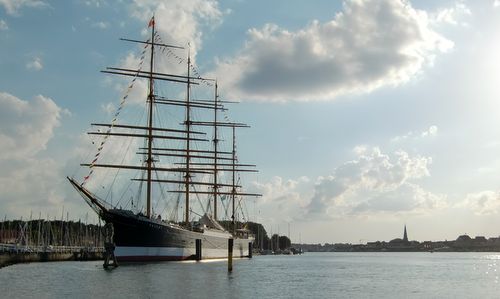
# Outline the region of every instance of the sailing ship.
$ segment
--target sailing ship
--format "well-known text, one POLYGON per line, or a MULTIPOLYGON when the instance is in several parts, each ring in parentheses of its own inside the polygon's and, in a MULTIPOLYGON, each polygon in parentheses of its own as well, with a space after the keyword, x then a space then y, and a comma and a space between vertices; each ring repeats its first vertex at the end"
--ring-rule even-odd
MULTIPOLYGON (((137 79, 148 83, 147 97, 142 101, 146 115, 145 124, 129 123, 117 123, 128 94, 123 97, 111 123, 91 124, 96 131, 87 133, 102 138, 92 162, 80 164, 88 168, 89 173, 80 181, 68 176, 69 181, 92 209, 108 224, 112 224, 114 233, 113 240, 115 247, 114 254, 118 261, 150 261, 191 259, 198 255, 202 258, 227 258, 229 240, 233 239, 233 257, 242 257, 251 255, 253 236, 240 222, 242 199, 248 196, 261 196, 257 194, 245 192, 238 179, 241 172, 256 172, 255 165, 240 164, 236 152, 236 129, 250 127, 245 124, 222 118, 220 112, 226 113, 226 107, 234 102, 219 100, 217 80, 201 77, 191 61, 189 48, 186 55, 176 54, 180 51, 186 51, 185 47, 164 43, 155 28, 154 16, 149 23, 151 37, 147 40, 120 39, 125 41, 137 43, 144 48, 138 69, 109 67, 101 72, 131 77, 130 90, 137 79), (130 208, 123 208, 108 197, 97 196, 97 192, 107 186, 98 186, 100 182, 89 184, 98 169, 137 173, 126 180, 138 188, 135 206, 131 197, 130 208), (136 163, 101 163, 103 150, 110 138, 128 138, 145 141, 137 150, 136 163), (179 64, 185 62, 186 68, 184 73, 161 72, 157 66, 158 56, 179 60, 179 64), (170 212, 170 219, 155 211, 153 205, 155 198, 163 199, 176 196, 178 200, 170 212), (164 110, 167 116, 180 112, 184 120, 176 123, 176 127, 162 126, 162 122, 157 120, 164 110), (171 86, 183 90, 183 96, 175 98, 162 96, 160 84, 171 86), (205 99, 192 98, 193 89, 201 85, 213 92, 213 98, 205 99), (229 149, 221 149, 221 131, 231 134, 226 143, 229 149), (201 111, 210 116, 210 120, 197 120, 192 115, 201 111), (205 207, 203 213, 196 213, 193 207, 195 200, 205 207), (143 62, 147 62, 149 69, 142 70, 143 62), (138 204, 138 200, 145 201, 145 207, 138 204), (223 215, 225 207, 225 221, 221 222, 223 215), (212 138, 207 140, 209 133, 212 138), (88 185, 94 185, 94 190, 88 185)), ((123 157, 115 157, 122 161, 128 160, 123 157)))

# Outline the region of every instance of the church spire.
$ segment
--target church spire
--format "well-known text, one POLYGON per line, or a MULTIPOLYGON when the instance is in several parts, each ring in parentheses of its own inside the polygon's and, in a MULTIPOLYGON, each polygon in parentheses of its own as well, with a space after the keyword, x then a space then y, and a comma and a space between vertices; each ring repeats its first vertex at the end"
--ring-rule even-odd
POLYGON ((407 232, 406 225, 405 223, 404 228, 404 233, 403 240, 404 242, 408 242, 407 232))

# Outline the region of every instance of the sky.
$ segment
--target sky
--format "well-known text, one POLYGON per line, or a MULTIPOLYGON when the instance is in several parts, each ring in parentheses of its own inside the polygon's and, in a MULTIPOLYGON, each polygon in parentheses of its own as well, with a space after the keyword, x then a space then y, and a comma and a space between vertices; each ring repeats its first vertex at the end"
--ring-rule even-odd
MULTIPOLYGON (((66 176, 84 177, 80 163, 87 162, 96 151, 87 133, 92 122, 110 122, 127 88, 127 83, 99 72, 109 66, 138 67, 141 47, 122 42, 118 38, 147 39, 148 21, 154 13, 159 34, 163 41, 189 47, 196 68, 205 76, 217 78, 222 99, 241 101, 231 109, 231 117, 252 127, 238 133, 238 150, 241 161, 258 164, 259 173, 245 178, 248 191, 263 193, 263 197, 246 201, 250 219, 264 224, 268 232, 290 234, 292 241, 313 243, 364 242, 401 237, 405 223, 411 240, 451 240, 463 234, 499 237, 500 230, 500 0, 462 1, 347 0, 343 1, 183 0, 78 0, 60 1, 38 0, 0 0, 0 216, 8 218, 57 217, 66 212, 71 219, 96 218, 67 182, 66 176)), ((145 82, 138 82, 128 107, 134 107, 145 89, 145 82)), ((180 71, 178 63, 166 63, 164 67, 180 71)))

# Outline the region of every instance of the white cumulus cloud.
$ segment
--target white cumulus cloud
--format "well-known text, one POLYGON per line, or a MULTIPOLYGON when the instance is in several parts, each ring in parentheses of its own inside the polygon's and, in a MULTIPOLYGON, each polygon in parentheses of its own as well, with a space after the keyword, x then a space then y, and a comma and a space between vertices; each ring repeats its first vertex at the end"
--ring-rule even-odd
POLYGON ((498 214, 500 211, 500 192, 487 190, 488 191, 482 191, 480 192, 467 194, 465 200, 458 205, 473 211, 477 215, 483 215, 498 214))
MULTIPOLYGON (((155 18, 155 28, 158 35, 161 39, 156 41, 187 48, 188 44, 192 64, 196 64, 196 55, 202 45, 203 26, 214 27, 221 23, 223 14, 219 9, 217 1, 209 0, 177 0, 166 2, 159 0, 133 0, 129 7, 131 16, 144 23, 144 39, 150 38, 148 24, 154 14, 155 18)), ((155 60, 155 71, 169 73, 185 73, 187 66, 187 49, 170 49, 171 53, 157 49, 155 60)), ((118 62, 119 67, 130 69, 138 69, 141 59, 145 60, 140 70, 149 71, 150 65, 146 62, 150 54, 149 47, 142 56, 143 45, 129 53, 118 62)), ((134 83, 134 87, 130 92, 127 103, 144 103, 148 88, 147 83, 143 80, 138 80, 134 83)), ((110 80, 119 92, 125 92, 132 79, 128 78, 114 78, 110 80)))
POLYGON ((30 70, 33 70, 38 71, 43 69, 43 63, 41 58, 39 57, 34 57, 33 59, 26 63, 26 68, 30 70))
POLYGON ((339 217, 356 214, 397 213, 421 213, 446 206, 445 196, 434 194, 425 190, 414 182, 415 180, 429 175, 428 167, 432 162, 431 157, 411 156, 402 150, 391 154, 382 153, 379 148, 369 148, 357 147, 355 151, 357 156, 354 160, 346 162, 337 168, 331 175, 319 178, 315 186, 313 195, 305 210, 305 216, 324 217, 339 217))
POLYGON ((114 103, 110 102, 109 102, 105 104, 101 104, 101 110, 105 112, 106 114, 111 115, 115 112, 117 108, 115 107, 114 103))
POLYGON ((472 14, 471 10, 462 2, 457 2, 454 7, 445 8, 439 11, 438 12, 435 18, 436 21, 446 23, 453 25, 460 25, 465 26, 468 24, 460 20, 462 20, 465 16, 472 14))
POLYGON ((109 23, 108 22, 98 21, 100 22, 96 22, 92 24, 92 27, 100 29, 104 29, 103 30, 108 28, 109 27, 109 23))
POLYGON ((63 111, 57 105, 52 99, 39 95, 35 97, 33 101, 28 102, 20 99, 8 93, 0 92, 0 160, 31 157, 37 153, 45 149, 48 142, 52 137, 54 133, 54 128, 59 125, 61 115, 63 111))
POLYGON ((84 2, 86 6, 93 7, 99 8, 108 4, 107 3, 105 0, 88 0, 84 2))
POLYGON ((428 137, 433 137, 437 136, 438 132, 438 127, 435 125, 431 125, 428 129, 421 131, 410 131, 403 135, 399 136, 397 136, 391 139, 392 142, 399 142, 407 140, 417 140, 428 137))
POLYGON ((304 28, 296 31, 290 31, 269 23, 260 29, 254 28, 248 31, 248 38, 243 49, 234 57, 220 60, 215 71, 217 77, 228 86, 227 91, 229 97, 269 101, 306 100, 330 100, 341 94, 356 92, 367 92, 382 86, 397 85, 407 81, 421 70, 426 63, 431 63, 435 55, 451 48, 454 44, 440 35, 431 26, 432 20, 427 12, 413 8, 408 1, 398 0, 368 0, 358 1, 350 0, 344 2, 343 11, 336 14, 332 20, 323 23, 314 21, 304 28))
POLYGON ((307 205, 307 198, 303 193, 303 188, 306 187, 310 180, 306 177, 301 177, 297 179, 288 179, 286 180, 279 176, 275 176, 269 182, 254 182, 252 187, 254 188, 256 192, 261 193, 263 196, 256 201, 259 209, 259 217, 261 217, 267 221, 271 222, 292 221, 293 218, 300 214, 302 209, 307 205))
POLYGON ((8 30, 9 28, 5 20, 1 19, 0 20, 0 30, 8 30))
POLYGON ((56 210, 61 209, 58 205, 63 199, 59 190, 60 182, 64 180, 64 176, 60 173, 61 163, 51 158, 44 158, 39 155, 47 148, 48 142, 53 138, 55 129, 59 124, 64 111, 51 99, 38 94, 32 101, 26 101, 4 92, 0 92, 0 209, 12 216, 27 215, 31 209, 36 212, 52 208, 56 210))
POLYGON ((33 7, 37 8, 46 7, 50 6, 44 1, 38 0, 0 0, 0 6, 3 6, 7 13, 7 14, 12 15, 16 15, 18 14, 20 9, 24 7, 33 7))
MULTIPOLYGON (((215 27, 221 23, 223 14, 219 9, 217 1, 211 0, 175 0, 167 2, 159 0, 136 0, 131 4, 130 9, 132 16, 142 21, 146 26, 154 13, 155 19, 155 26, 157 31, 165 43, 186 46, 189 42, 192 58, 194 64, 196 59, 196 54, 202 46, 202 40, 203 26, 215 27)), ((188 52, 178 52, 179 56, 186 57, 188 52)), ((183 65, 182 71, 185 69, 185 65, 183 65)), ((147 34, 147 30, 143 33, 147 34)))

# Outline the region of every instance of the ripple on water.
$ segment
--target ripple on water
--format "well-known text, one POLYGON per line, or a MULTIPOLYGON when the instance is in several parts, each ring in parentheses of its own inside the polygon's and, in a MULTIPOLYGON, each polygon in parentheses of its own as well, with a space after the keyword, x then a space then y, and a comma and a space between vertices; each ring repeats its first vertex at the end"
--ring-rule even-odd
POLYGON ((228 274, 226 261, 179 263, 174 262, 124 265, 112 271, 103 271, 101 262, 78 262, 36 263, 10 266, 0 270, 1 298, 93 298, 112 297, 135 298, 346 298, 491 298, 497 298, 500 290, 499 276, 500 255, 488 253, 435 253, 431 254, 425 253, 307 253, 301 256, 257 256, 252 259, 235 260, 233 272, 228 274))

